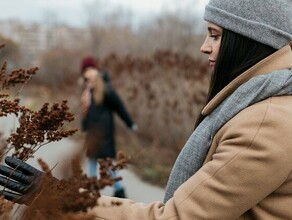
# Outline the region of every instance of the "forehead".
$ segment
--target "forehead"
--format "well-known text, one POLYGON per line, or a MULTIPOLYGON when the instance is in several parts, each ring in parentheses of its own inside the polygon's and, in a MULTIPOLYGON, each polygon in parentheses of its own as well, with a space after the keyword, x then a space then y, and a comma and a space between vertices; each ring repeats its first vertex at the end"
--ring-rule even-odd
POLYGON ((98 72, 96 69, 90 68, 86 70, 84 74, 85 77, 87 77, 91 78, 97 76, 98 72))

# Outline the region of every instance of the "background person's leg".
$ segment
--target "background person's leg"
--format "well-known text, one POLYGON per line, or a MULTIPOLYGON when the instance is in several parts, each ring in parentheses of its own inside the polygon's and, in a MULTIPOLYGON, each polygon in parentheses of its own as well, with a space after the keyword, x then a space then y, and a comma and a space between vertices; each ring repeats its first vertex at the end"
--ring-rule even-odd
MULTIPOLYGON (((113 184, 114 194, 113 196, 116 197, 122 198, 126 198, 125 191, 123 185, 121 181, 118 181, 113 184)), ((116 171, 113 171, 109 169, 110 174, 112 178, 118 177, 118 175, 116 171)))
POLYGON ((95 159, 89 158, 88 161, 88 176, 91 177, 95 177, 93 176, 97 177, 97 160, 95 159))

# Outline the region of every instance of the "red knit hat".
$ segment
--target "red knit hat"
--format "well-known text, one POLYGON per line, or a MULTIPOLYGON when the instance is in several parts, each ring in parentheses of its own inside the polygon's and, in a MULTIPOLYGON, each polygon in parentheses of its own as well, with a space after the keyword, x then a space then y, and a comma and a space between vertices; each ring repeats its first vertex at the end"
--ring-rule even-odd
POLYGON ((89 67, 98 68, 98 66, 95 58, 91 56, 86 56, 88 57, 83 58, 80 65, 81 73, 83 73, 85 69, 89 67))

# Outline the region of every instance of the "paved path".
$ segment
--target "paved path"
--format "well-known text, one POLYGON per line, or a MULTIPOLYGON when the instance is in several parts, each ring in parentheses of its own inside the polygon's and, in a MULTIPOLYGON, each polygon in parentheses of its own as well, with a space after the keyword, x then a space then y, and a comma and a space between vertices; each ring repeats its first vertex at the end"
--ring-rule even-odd
MULTIPOLYGON (((53 167, 57 164, 52 173, 57 177, 59 176, 61 171, 62 167, 70 162, 70 160, 75 153, 78 152, 79 144, 75 143, 69 139, 63 139, 62 141, 51 143, 41 147, 35 154, 35 158, 28 161, 28 163, 34 166, 39 167, 36 159, 41 158, 51 167, 53 167)), ((158 187, 151 185, 140 180, 130 169, 123 170, 119 173, 123 178, 123 183, 125 187, 128 198, 138 202, 143 202, 147 203, 153 201, 162 201, 164 194, 164 190, 158 187)), ((17 121, 13 118, 0 118, 0 126, 2 133, 3 131, 7 134, 11 129, 15 129, 17 125, 17 121)), ((112 188, 107 186, 101 193, 104 195, 112 195, 112 188)), ((85 159, 82 165, 84 172, 88 166, 85 159)))

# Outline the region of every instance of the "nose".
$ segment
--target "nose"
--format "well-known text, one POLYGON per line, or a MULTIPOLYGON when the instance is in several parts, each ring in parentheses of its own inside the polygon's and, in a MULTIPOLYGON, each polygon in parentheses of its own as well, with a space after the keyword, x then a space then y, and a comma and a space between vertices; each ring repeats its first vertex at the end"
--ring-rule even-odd
POLYGON ((200 49, 201 52, 206 54, 210 54, 212 52, 212 48, 211 45, 208 44, 208 42, 207 38, 206 38, 200 49))

